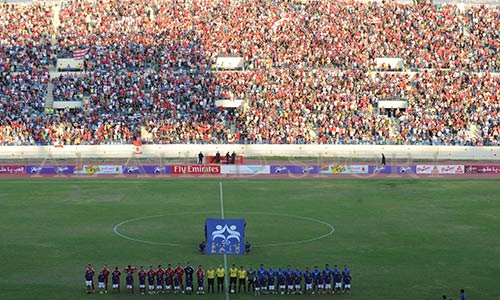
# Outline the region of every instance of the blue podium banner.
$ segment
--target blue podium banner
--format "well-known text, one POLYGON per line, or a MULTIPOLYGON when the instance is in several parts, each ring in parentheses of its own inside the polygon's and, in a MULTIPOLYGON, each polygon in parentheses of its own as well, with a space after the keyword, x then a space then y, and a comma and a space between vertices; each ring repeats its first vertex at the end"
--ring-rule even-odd
POLYGON ((245 254, 245 243, 244 239, 245 233, 245 219, 220 219, 206 218, 206 235, 207 239, 206 254, 245 254))

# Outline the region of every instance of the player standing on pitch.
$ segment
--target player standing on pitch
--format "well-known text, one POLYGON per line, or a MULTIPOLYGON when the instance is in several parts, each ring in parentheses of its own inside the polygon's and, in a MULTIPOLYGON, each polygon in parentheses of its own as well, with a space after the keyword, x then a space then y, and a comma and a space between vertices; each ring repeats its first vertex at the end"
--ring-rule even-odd
POLYGON ((197 294, 201 294, 200 295, 205 293, 204 290, 204 282, 205 272, 202 267, 200 264, 196 272, 197 280, 197 294))
POLYGON ((342 274, 340 272, 336 272, 338 273, 335 273, 334 278, 333 276, 335 290, 334 293, 340 294, 342 289, 342 274))
POLYGON ((325 293, 330 294, 331 292, 332 273, 332 272, 330 268, 329 269, 329 264, 326 264, 324 269, 323 272, 325 284, 325 293))
POLYGON ((185 268, 184 267, 184 272, 186 276, 186 292, 188 292, 188 286, 187 288, 188 279, 191 283, 191 290, 189 290, 189 294, 190 293, 192 292, 193 280, 194 269, 190 264, 190 262, 187 262, 187 264, 185 268))
POLYGON ((318 266, 314 266, 314 270, 312 271, 313 283, 313 295, 318 289, 318 283, 320 272, 318 268, 318 266))
POLYGON ((278 287, 279 289, 279 293, 283 295, 286 291, 286 279, 285 272, 279 267, 276 273, 278 287))
POLYGON ((93 279, 95 272, 90 263, 88 265, 85 271, 85 276, 86 293, 89 294, 95 292, 94 287, 93 279))
POLYGON ((184 289, 183 282, 184 269, 182 268, 180 263, 177 264, 179 265, 175 268, 174 272, 177 274, 179 282, 180 288, 183 292, 184 289))
POLYGON ((293 293, 295 280, 294 279, 294 273, 292 269, 291 271, 291 267, 292 266, 288 265, 286 270, 285 271, 286 280, 287 286, 287 294, 291 294, 293 293))
POLYGON ((127 265, 129 266, 123 270, 127 273, 126 279, 126 283, 129 294, 133 294, 134 292, 134 281, 133 274, 136 270, 136 267, 132 267, 131 265, 127 265))
POLYGON ((247 272, 247 278, 248 284, 247 291, 250 292, 255 292, 255 291, 256 271, 254 270, 252 265, 251 264, 247 272))
POLYGON ((148 294, 154 294, 155 292, 155 286, 154 288, 156 272, 155 271, 151 265, 147 273, 149 287, 148 285, 148 294))
POLYGON ((121 271, 116 266, 112 273, 112 284, 113 292, 115 293, 119 293, 120 291, 120 281, 121 271))
POLYGON ((145 295, 146 287, 145 289, 147 273, 144 269, 142 265, 138 273, 139 283, 140 293, 141 295, 145 295))
POLYGON ((302 295, 301 283, 302 277, 302 273, 300 269, 298 268, 297 267, 294 273, 295 285, 295 293, 300 295, 301 293, 302 295))
POLYGON ((173 279, 175 272, 173 268, 172 269, 171 264, 168 264, 166 269, 165 270, 165 293, 170 293, 172 292, 173 284, 173 279))
POLYGON ((108 291, 108 281, 110 273, 110 269, 109 271, 107 264, 106 266, 106 263, 101 271, 101 274, 102 272, 104 276, 104 280, 105 286, 104 293, 107 293, 108 291))
POLYGON ((99 292, 100 294, 104 294, 105 284, 105 277, 103 273, 101 273, 103 272, 99 273, 98 278, 98 284, 99 292))
POLYGON ((268 280, 268 287, 269 293, 274 294, 275 294, 275 275, 276 273, 271 266, 267 273, 268 280))
POLYGON ((156 273, 156 293, 159 294, 163 294, 164 292, 164 271, 161 266, 162 265, 158 265, 158 268, 155 273, 156 273))
POLYGON ((352 278, 350 272, 349 273, 345 273, 347 274, 343 277, 344 289, 344 293, 350 294, 351 286, 351 282, 352 278))
POLYGON ((304 292, 306 294, 311 294, 311 291, 314 295, 313 286, 313 273, 310 272, 309 267, 306 267, 306 268, 303 274, 304 278, 305 289, 304 292))

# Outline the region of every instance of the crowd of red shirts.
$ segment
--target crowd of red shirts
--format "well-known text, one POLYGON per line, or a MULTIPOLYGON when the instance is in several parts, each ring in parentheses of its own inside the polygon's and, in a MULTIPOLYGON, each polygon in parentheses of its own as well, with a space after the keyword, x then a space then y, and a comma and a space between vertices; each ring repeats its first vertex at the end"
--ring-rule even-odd
POLYGON ((488 6, 474 6, 461 10, 455 5, 405 5, 394 2, 318 1, 188 1, 105 0, 96 2, 76 0, 65 2, 60 9, 57 29, 53 25, 53 3, 1 4, 0 11, 5 17, 0 22, 0 145, 87 144, 121 144, 140 139, 145 143, 278 143, 500 145, 499 86, 500 54, 500 8, 488 6), (47 69, 56 56, 69 56, 77 49, 88 49, 85 59, 85 72, 80 74, 67 73, 51 79, 47 69), (404 72, 376 72, 374 59, 378 57, 401 57, 409 68, 404 72), (244 57, 244 71, 216 71, 212 68, 216 58, 222 55, 244 57), (51 92, 55 101, 83 101, 82 109, 66 109, 48 113, 44 106, 46 94, 51 92), (379 110, 377 104, 386 99, 402 99, 408 103, 406 109, 379 110), (244 100, 244 107, 237 109, 225 109, 216 105, 218 99, 244 100), (53 91, 48 91, 49 80, 54 85, 53 91), (23 23, 15 18, 21 15, 23 23))

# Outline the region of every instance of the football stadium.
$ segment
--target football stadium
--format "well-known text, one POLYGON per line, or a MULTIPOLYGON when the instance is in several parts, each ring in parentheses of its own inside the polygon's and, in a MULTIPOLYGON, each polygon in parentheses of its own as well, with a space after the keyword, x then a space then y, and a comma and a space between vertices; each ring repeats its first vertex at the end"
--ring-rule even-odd
POLYGON ((89 0, 5 1, 0 4, 0 222, 1 234, 0 255, 5 269, 0 278, 0 300, 29 299, 198 299, 215 300, 284 299, 342 299, 351 300, 423 299, 500 300, 500 238, 500 193, 500 2, 495 0, 337 0, 89 0))

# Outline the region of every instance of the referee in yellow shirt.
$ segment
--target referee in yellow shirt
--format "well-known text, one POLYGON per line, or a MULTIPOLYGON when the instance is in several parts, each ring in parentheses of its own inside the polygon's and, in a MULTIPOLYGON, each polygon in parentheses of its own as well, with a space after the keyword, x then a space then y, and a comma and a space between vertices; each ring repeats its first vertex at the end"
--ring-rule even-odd
POLYGON ((238 289, 238 293, 241 292, 241 288, 243 285, 243 290, 246 294, 246 284, 245 286, 247 276, 247 272, 242 265, 241 267, 240 265, 240 269, 238 271, 238 276, 239 282, 238 289))
POLYGON ((218 265, 220 266, 216 269, 217 283, 217 287, 218 293, 223 292, 224 292, 224 285, 225 269, 221 266, 223 265, 218 265))
POLYGON ((214 269, 212 265, 207 271, 206 273, 207 275, 208 285, 208 289, 207 293, 211 292, 210 291, 210 287, 212 289, 212 293, 214 293, 214 285, 215 275, 216 271, 214 269))
POLYGON ((231 293, 235 293, 237 281, 238 271, 238 270, 234 263, 230 269, 229 268, 230 284, 230 291, 231 293))

